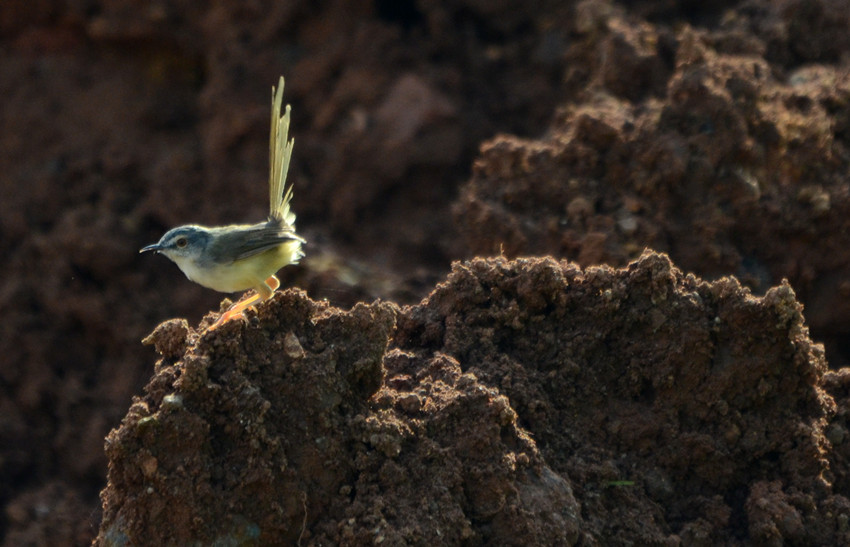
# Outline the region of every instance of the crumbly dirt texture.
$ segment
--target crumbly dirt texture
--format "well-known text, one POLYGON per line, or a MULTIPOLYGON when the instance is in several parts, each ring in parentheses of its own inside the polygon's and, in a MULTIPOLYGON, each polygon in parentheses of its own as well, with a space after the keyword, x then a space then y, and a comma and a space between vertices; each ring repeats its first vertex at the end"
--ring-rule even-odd
MULTIPOLYGON (((850 493, 848 424, 850 344, 850 0, 658 1, 352 1, 165 2, 2 0, 0 9, 0 356, 0 545, 90 545, 106 516, 112 531, 139 532, 118 494, 101 510, 109 458, 139 458, 130 449, 161 438, 146 438, 103 450, 105 436, 125 435, 143 393, 148 415, 184 432, 176 414, 188 412, 204 423, 220 423, 199 407, 162 407, 166 392, 143 390, 190 355, 208 355, 212 342, 194 327, 222 298, 191 283, 165 258, 136 254, 174 225, 258 222, 267 214, 268 109, 271 87, 283 73, 296 143, 291 173, 298 230, 309 240, 303 264, 279 272, 284 287, 300 287, 302 316, 340 316, 340 340, 378 348, 384 342, 366 324, 396 323, 373 384, 331 375, 302 388, 347 400, 335 418, 374 417, 378 424, 349 423, 332 436, 315 423, 296 433, 303 442, 318 431, 355 455, 368 428, 398 429, 404 450, 392 458, 379 448, 318 487, 287 462, 278 519, 242 510, 209 515, 185 533, 207 538, 243 529, 249 542, 272 529, 315 544, 373 542, 361 526, 398 531, 395 543, 452 534, 452 543, 642 541, 643 526, 691 544, 840 541, 848 522, 841 501, 850 493), (667 353, 704 360, 705 347, 727 347, 665 308, 642 308, 664 338, 650 351, 644 330, 621 332, 642 354, 614 364, 590 334, 560 343, 609 364, 580 389, 556 374, 526 400, 517 386, 536 377, 539 363, 567 359, 522 318, 549 314, 520 297, 502 320, 519 326, 511 338, 495 327, 469 332, 467 356, 443 336, 464 314, 434 309, 434 302, 485 300, 495 311, 500 293, 470 296, 458 284, 465 259, 499 256, 520 273, 519 256, 551 257, 570 279, 633 266, 646 247, 663 253, 701 287, 724 278, 732 299, 768 297, 802 305, 805 344, 823 343, 806 361, 818 373, 804 383, 825 397, 783 383, 783 430, 758 429, 776 417, 767 411, 735 417, 749 391, 704 412, 681 401, 723 391, 701 383, 667 353), (480 442, 508 460, 476 461, 483 449, 455 446, 456 466, 413 442, 449 446, 473 421, 486 423, 504 402, 518 417, 480 442), (422 416, 396 408, 395 396, 418 405, 395 376, 408 376, 412 395, 463 406, 453 419, 422 406, 422 416), (658 397, 679 411, 678 423, 658 430, 633 425, 638 418, 660 424, 658 397), (560 415, 572 402, 545 403, 554 385, 579 392, 574 416, 560 415), (691 432, 689 465, 666 453, 682 431, 691 432), (664 391, 656 362, 668 362, 670 378, 687 380, 679 396, 664 391), (356 319, 341 319, 357 302, 389 301, 356 319), (402 455, 434 475, 437 463, 459 474, 433 481, 402 455), (619 452, 637 469, 658 468, 633 480, 617 458, 619 452), (409 496, 382 490, 375 478, 408 486, 409 496), (625 396, 607 397, 614 382, 637 382, 625 396), (492 345, 509 356, 478 364, 492 345), (447 420, 446 430, 422 429, 413 420, 426 424, 447 420), (640 403, 631 414, 617 406, 631 397, 640 403), (822 482, 807 482, 819 457, 822 482), (410 517, 423 511, 448 528, 410 517), (536 513, 537 506, 563 508, 562 512, 536 513), (152 369, 159 347, 163 370, 152 369), (399 466, 382 472, 384 457, 399 466), (732 451, 722 465, 710 458, 732 451)), ((714 355, 712 362, 751 363, 770 395, 778 348, 764 346, 764 362, 744 350, 714 355)), ((735 344, 758 344, 778 323, 756 314, 734 333, 735 344)), ((280 333, 265 325, 267 340, 314 358, 297 328, 280 333)), ((264 363, 239 363, 245 385, 261 386, 264 363)), ((604 334, 612 323, 583 308, 569 311, 604 334)), ((210 480, 214 488, 243 482, 226 474, 210 480)), ((631 281, 594 299, 642 288, 631 281)), ((588 310, 620 317, 589 297, 588 310)), ((266 480, 269 463, 248 466, 266 480)), ((212 462, 221 446, 200 447, 212 462)), ((729 385, 753 383, 745 373, 729 385)), ((281 431, 265 423, 268 439, 281 431)))
MULTIPOLYGON (((582 270, 573 263, 550 259, 481 259, 455 264, 449 277, 420 304, 401 309, 389 303, 359 304, 348 312, 312 301, 301 291, 287 290, 247 319, 199 333, 177 320, 162 324, 147 340, 162 356, 143 396, 135 399, 121 425, 107 437, 108 485, 102 495, 105 513, 96 545, 176 544, 431 545, 672 545, 765 544, 836 545, 850 543, 850 499, 845 498, 847 467, 838 450, 848 429, 823 381, 827 369, 822 346, 811 344, 798 301, 787 283, 755 298, 732 277, 709 283, 675 269, 665 255, 647 253, 626 268, 592 267, 582 270)), ((848 389, 847 380, 831 374, 828 383, 834 393, 848 389)))

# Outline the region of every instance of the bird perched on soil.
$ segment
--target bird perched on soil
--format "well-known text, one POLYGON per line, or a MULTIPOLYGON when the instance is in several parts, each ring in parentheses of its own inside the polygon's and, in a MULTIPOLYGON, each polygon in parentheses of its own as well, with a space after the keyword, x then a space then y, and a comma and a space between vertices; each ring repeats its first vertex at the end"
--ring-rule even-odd
POLYGON ((272 87, 272 102, 270 144, 270 211, 267 221, 262 223, 213 227, 186 225, 174 228, 165 233, 157 243, 142 248, 140 252, 152 251, 164 255, 175 263, 190 280, 208 288, 227 293, 253 289, 256 293, 235 303, 209 328, 213 329, 242 314, 245 309, 269 299, 280 285, 275 273, 286 265, 295 264, 304 256, 301 247, 306 241, 295 233, 295 215, 290 209, 292 185, 284 191, 285 183, 295 139, 287 140, 290 121, 290 106, 286 104, 285 113, 281 115, 284 78, 280 77, 278 88, 272 87))

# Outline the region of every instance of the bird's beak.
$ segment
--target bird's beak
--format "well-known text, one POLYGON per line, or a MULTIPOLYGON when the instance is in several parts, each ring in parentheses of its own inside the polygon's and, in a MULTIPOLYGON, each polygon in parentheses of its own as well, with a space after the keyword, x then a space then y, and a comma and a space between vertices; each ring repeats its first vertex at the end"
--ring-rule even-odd
POLYGON ((156 244, 152 244, 144 247, 138 252, 142 253, 150 251, 157 252, 158 252, 162 249, 158 243, 156 244))

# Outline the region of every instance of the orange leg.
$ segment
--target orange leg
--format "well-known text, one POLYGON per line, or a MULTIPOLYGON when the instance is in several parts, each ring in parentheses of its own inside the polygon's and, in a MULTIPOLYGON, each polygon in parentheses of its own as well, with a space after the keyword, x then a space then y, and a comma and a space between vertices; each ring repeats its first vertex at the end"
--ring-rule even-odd
POLYGON ((265 282, 271 290, 272 293, 277 290, 280 286, 280 282, 276 276, 274 275, 273 275, 268 278, 267 278, 265 282))
POLYGON ((223 313, 215 323, 209 327, 209 330, 213 330, 225 323, 239 316, 243 316, 243 311, 249 307, 255 302, 260 299, 260 294, 255 294, 250 297, 239 301, 234 304, 224 313, 223 313))
POLYGON ((264 286, 260 287, 255 294, 247 298, 244 298, 234 304, 224 313, 219 318, 208 330, 213 330, 225 323, 235 318, 240 316, 244 317, 243 311, 256 303, 258 304, 270 298, 274 292, 280 285, 279 281, 273 274, 265 282, 264 286))

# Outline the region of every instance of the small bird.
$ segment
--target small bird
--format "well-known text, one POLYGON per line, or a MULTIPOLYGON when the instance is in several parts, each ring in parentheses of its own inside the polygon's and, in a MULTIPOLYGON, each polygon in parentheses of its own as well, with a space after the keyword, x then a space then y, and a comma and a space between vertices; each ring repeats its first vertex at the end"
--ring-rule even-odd
POLYGON ((141 248, 140 253, 151 251, 162 254, 174 262, 190 280, 216 291, 229 293, 251 289, 256 291, 255 295, 240 300, 228 309, 209 329, 213 329, 238 316, 247 308, 269 299, 281 284, 274 274, 284 266, 296 264, 304 255, 300 247, 307 242, 294 231, 295 214, 290 210, 292 185, 284 192, 285 183, 295 139, 287 140, 290 121, 290 106, 286 104, 285 113, 281 116, 284 78, 280 77, 278 88, 272 87, 272 103, 270 145, 270 210, 267 222, 213 227, 186 225, 174 228, 165 233, 157 243, 141 248))

